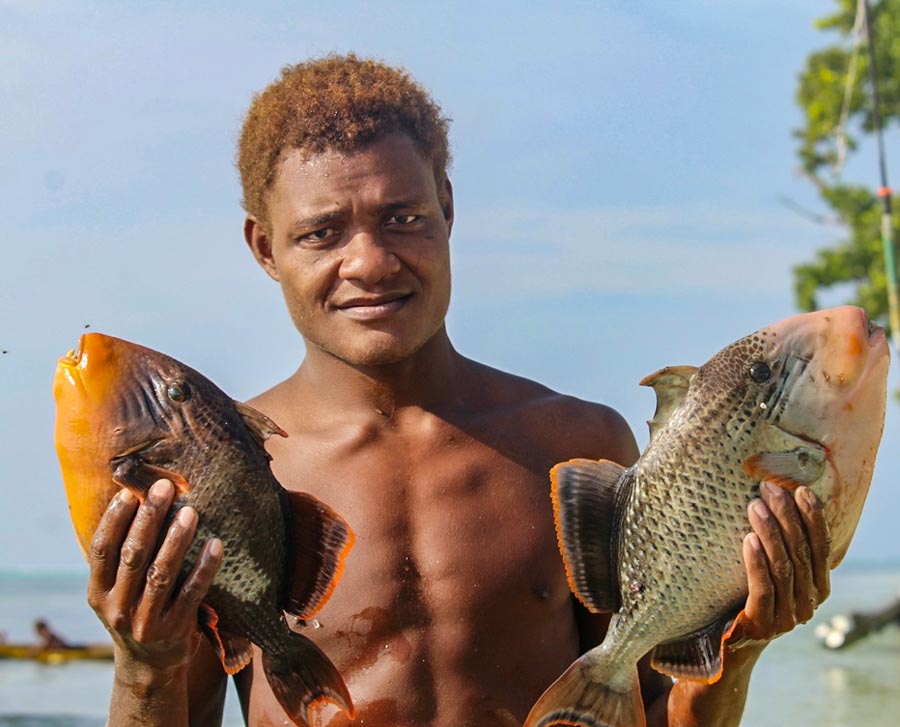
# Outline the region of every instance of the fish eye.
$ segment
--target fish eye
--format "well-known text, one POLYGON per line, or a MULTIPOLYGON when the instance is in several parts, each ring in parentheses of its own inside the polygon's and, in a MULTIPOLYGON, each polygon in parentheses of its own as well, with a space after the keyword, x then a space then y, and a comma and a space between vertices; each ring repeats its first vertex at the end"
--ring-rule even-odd
POLYGON ((185 383, 175 382, 167 386, 166 392, 168 396, 172 401, 180 403, 188 399, 189 395, 189 389, 185 383))
POLYGON ((749 375, 752 380, 757 383, 763 383, 769 379, 771 375, 771 369, 766 362, 759 361, 752 364, 749 369, 749 375))

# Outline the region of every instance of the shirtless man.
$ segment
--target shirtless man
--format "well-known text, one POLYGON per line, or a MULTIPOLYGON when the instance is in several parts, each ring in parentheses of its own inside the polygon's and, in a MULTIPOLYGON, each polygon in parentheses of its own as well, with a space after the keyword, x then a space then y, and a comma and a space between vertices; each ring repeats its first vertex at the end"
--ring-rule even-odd
MULTIPOLYGON (((609 616, 586 613, 570 595, 555 536, 547 475, 553 464, 572 457, 606 458, 630 465, 639 453, 624 419, 606 406, 580 401, 467 359, 454 350, 443 323, 450 298, 449 239, 455 213, 448 171, 447 121, 424 91, 400 70, 351 57, 333 57, 285 69, 280 79, 255 99, 245 122, 239 156, 247 217, 244 237, 260 265, 281 287, 290 313, 307 349, 297 373, 250 402, 290 434, 269 440, 275 474, 284 487, 314 493, 346 518, 358 536, 340 583, 314 625, 304 630, 339 667, 356 705, 355 725, 426 727, 519 726, 543 690, 581 653, 601 641, 609 616)), ((173 583, 196 526, 196 514, 187 508, 155 549, 173 487, 160 481, 143 506, 124 493, 112 501, 92 547, 89 601, 115 639, 116 667, 109 725, 212 725, 220 723, 227 677, 196 625, 196 610, 221 561, 222 543, 210 540, 185 584, 173 593, 173 583)), ((644 667, 641 684, 650 724, 738 725, 752 668, 766 642, 809 618, 828 593, 827 532, 818 503, 765 488, 749 515, 755 532, 746 537, 743 553, 751 585, 746 615, 726 656, 724 676, 716 685, 676 684, 644 667)), ((288 725, 256 659, 234 679, 249 725, 288 725)), ((318 709, 315 725, 342 727, 349 721, 334 708, 318 709)))

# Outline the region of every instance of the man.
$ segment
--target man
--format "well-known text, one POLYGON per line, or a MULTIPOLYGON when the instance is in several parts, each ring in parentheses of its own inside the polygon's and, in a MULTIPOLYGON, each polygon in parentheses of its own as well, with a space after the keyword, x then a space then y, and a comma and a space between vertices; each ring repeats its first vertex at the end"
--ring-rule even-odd
MULTIPOLYGON (((605 406, 562 396, 538 384, 481 365, 455 352, 443 324, 450 297, 449 239, 454 217, 452 188, 448 176, 447 122, 433 100, 402 71, 347 55, 294 66, 255 99, 243 127, 238 159, 246 209, 245 238, 259 264, 282 288, 288 309, 307 349, 297 373, 250 402, 290 434, 269 442, 275 475, 285 487, 315 494, 348 520, 357 539, 333 596, 305 633, 337 664, 356 704, 355 725, 442 727, 520 725, 540 694, 579 654, 601 641, 609 615, 590 615, 572 600, 556 543, 547 475, 554 463, 573 457, 606 458, 630 465, 639 453, 623 418, 605 406)), ((143 505, 124 493, 113 501, 95 535, 88 599, 116 640, 116 669, 109 724, 216 725, 221 719, 226 678, 212 650, 198 635, 195 612, 221 561, 222 543, 209 541, 183 587, 172 589, 196 525, 196 513, 184 508, 157 551, 156 544, 172 494, 171 483, 159 482, 143 505)), ((650 724, 738 724, 753 664, 768 641, 808 618, 828 593, 827 532, 818 502, 765 486, 749 512, 754 531, 744 542, 744 557, 751 589, 745 617, 736 628, 721 681, 711 686, 671 681, 643 667, 642 690, 650 724)), ((234 679, 249 725, 288 724, 255 659, 234 679)), ((315 724, 339 727, 350 723, 334 707, 317 710, 315 724)))

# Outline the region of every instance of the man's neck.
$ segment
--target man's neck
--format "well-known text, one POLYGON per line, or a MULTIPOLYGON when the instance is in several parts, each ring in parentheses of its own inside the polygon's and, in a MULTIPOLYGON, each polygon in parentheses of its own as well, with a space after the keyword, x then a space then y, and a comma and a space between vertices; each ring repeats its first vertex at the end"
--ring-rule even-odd
POLYGON ((297 395, 308 401, 312 399, 319 405, 348 414, 374 414, 390 418, 400 410, 413 407, 437 411, 460 404, 460 378, 466 365, 465 359, 456 352, 443 329, 411 356, 395 363, 373 366, 366 366, 349 363, 308 344, 306 357, 291 382, 297 395))

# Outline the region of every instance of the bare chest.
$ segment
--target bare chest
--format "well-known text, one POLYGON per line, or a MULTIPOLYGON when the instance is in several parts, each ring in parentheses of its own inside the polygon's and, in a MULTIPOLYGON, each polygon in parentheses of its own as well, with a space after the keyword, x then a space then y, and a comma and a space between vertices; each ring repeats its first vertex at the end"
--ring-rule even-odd
MULTIPOLYGON (((483 705, 484 714, 516 714, 525 709, 574 654, 577 641, 570 596, 555 538, 547 472, 554 462, 545 462, 531 450, 481 440, 450 427, 440 427, 412 440, 390 434, 294 445, 303 458, 275 457, 275 474, 286 488, 309 491, 339 512, 354 530, 356 541, 334 595, 304 631, 336 662, 361 710, 388 707, 410 724, 460 724, 461 714, 473 715, 473 704, 483 705)), ((504 724, 484 718, 471 724, 504 724)))
MULTIPOLYGON (((537 591, 549 591, 559 583, 562 571, 554 533, 547 471, 550 466, 530 460, 527 452, 502 451, 491 442, 484 442, 446 426, 412 440, 386 435, 364 440, 349 440, 309 449, 301 461, 282 473, 276 458, 275 473, 286 487, 309 491, 339 512, 349 523, 357 539, 332 602, 337 609, 346 600, 358 601, 362 595, 352 590, 364 588, 375 603, 401 612, 414 594, 435 604, 445 599, 456 607, 477 607, 483 591, 496 596, 505 589, 523 588, 530 581, 537 591)), ((336 609, 325 609, 322 621, 336 609)))

